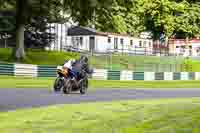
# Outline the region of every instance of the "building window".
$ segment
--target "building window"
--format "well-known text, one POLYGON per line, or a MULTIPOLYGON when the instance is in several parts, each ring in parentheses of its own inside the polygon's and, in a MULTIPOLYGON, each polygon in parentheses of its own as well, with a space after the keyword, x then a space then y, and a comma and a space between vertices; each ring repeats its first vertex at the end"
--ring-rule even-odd
POLYGON ((80 38, 78 37, 76 37, 76 47, 79 47, 80 42, 79 41, 80 38))
POLYGON ((118 49, 118 38, 114 38, 114 49, 118 49))
POLYGON ((120 44, 123 44, 123 40, 124 41, 121 37, 120 42, 120 44))
POLYGON ((111 37, 108 37, 108 43, 111 43, 111 37))
POLYGON ((152 47, 151 42, 150 40, 149 43, 149 47, 152 47))
POLYGON ((142 47, 142 41, 139 41, 139 47, 142 47))
POLYGON ((83 37, 80 37, 80 43, 79 41, 81 47, 83 44, 83 37))
POLYGON ((72 46, 75 46, 76 40, 74 36, 70 39, 72 39, 72 46))
POLYGON ((133 46, 133 40, 130 40, 130 45, 133 46))
POLYGON ((145 41, 143 41, 143 46, 146 47, 147 47, 146 44, 148 43, 145 41))

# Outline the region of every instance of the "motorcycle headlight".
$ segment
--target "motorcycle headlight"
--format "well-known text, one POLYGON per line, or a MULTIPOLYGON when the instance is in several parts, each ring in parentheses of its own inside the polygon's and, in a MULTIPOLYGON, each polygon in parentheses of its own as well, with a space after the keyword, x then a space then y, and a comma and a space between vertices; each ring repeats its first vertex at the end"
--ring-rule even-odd
POLYGON ((57 69, 62 69, 62 66, 57 66, 57 69))
POLYGON ((69 70, 70 69, 66 68, 62 70, 63 75, 67 76, 69 71, 69 70))

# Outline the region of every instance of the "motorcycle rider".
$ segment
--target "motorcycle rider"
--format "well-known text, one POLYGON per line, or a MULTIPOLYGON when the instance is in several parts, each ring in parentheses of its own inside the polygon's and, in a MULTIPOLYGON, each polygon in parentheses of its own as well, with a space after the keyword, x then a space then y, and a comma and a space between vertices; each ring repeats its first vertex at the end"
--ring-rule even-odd
POLYGON ((90 68, 89 70, 89 65, 87 56, 83 56, 85 55, 81 56, 80 61, 82 68, 81 69, 85 71, 87 73, 91 73, 90 68))
POLYGON ((88 60, 87 56, 82 55, 79 60, 72 59, 66 62, 63 66, 63 68, 67 68, 70 69, 73 75, 73 78, 78 79, 76 78, 81 78, 85 77, 86 72, 87 73, 91 73, 90 69, 89 68, 88 60))
POLYGON ((75 59, 70 59, 69 61, 65 61, 64 66, 63 64, 63 69, 65 76, 67 73, 67 69, 69 69, 72 73, 74 78, 76 78, 76 74, 74 70, 73 72, 73 67, 76 61, 75 59))

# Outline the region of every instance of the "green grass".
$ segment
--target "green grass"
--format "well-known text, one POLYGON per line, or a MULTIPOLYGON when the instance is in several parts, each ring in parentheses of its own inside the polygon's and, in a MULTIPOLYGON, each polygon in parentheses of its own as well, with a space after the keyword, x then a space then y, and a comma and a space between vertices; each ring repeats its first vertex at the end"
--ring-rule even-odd
MULTIPOLYGON (((141 56, 116 55, 110 56, 105 56, 101 55, 103 56, 93 56, 89 57, 91 65, 96 68, 111 69, 109 68, 116 69, 128 69, 133 70, 136 66, 142 69, 146 69, 146 66, 152 70, 152 68, 156 68, 154 64, 167 64, 165 65, 174 64, 179 64, 183 63, 184 59, 183 57, 171 57, 141 56)), ((70 59, 70 58, 74 58, 76 59, 80 57, 80 54, 71 52, 67 52, 45 51, 39 50, 27 49, 26 52, 26 58, 21 62, 24 63, 28 64, 47 65, 59 65, 63 64, 64 61, 70 59)), ((13 62, 12 53, 12 49, 10 49, 0 48, 0 62, 13 62)))
POLYGON ((42 108, 34 109, 19 110, 10 112, 4 112, 0 113, 0 122, 1 120, 0 129, 0 133, 200 133, 200 126, 200 98, 191 98, 189 99, 172 99, 140 101, 122 101, 102 103, 92 103, 65 105, 54 106, 42 108))
POLYGON ((189 71, 195 72, 199 72, 200 70, 200 61, 189 60, 184 62, 187 64, 188 64, 189 68, 189 71))
MULTIPOLYGON (((185 71, 200 72, 200 63, 199 61, 187 60, 183 57, 168 57, 146 56, 136 56, 120 55, 106 56, 103 55, 99 56, 89 56, 90 65, 95 68, 100 69, 109 69, 124 70, 124 69, 128 70, 139 71, 157 71, 159 68, 159 71, 185 71), (185 64, 183 63, 190 64, 191 68, 186 68, 182 65, 180 64, 185 64)), ((44 65, 55 65, 55 66, 63 64, 65 60, 68 60, 72 58, 76 59, 80 57, 80 54, 71 52, 65 52, 47 51, 28 49, 26 51, 26 57, 21 63, 31 64, 44 65)), ((0 62, 6 62, 10 63, 14 62, 12 56, 12 49, 6 48, 0 48, 0 62)))
MULTIPOLYGON (((200 81, 121 81, 103 80, 90 80, 89 83, 89 88, 91 89, 95 89, 114 88, 132 88, 130 89, 139 88, 155 88, 159 89, 166 88, 200 88, 200 81)), ((6 77, 0 77, 0 88, 45 88, 52 89, 55 78, 32 78, 6 77)))
POLYGON ((0 61, 4 61, 9 62, 10 58, 12 55, 12 49, 4 48, 0 48, 0 61))
MULTIPOLYGON (((80 55, 76 53, 74 53, 68 52, 70 53, 59 52, 45 51, 39 50, 27 49, 26 52, 26 58, 21 62, 24 63, 29 64, 46 65, 59 65, 63 64, 65 60, 69 60, 71 58, 78 59, 80 55)), ((10 49, 0 48, 0 61, 7 62, 13 62, 12 54, 12 50, 10 49)))

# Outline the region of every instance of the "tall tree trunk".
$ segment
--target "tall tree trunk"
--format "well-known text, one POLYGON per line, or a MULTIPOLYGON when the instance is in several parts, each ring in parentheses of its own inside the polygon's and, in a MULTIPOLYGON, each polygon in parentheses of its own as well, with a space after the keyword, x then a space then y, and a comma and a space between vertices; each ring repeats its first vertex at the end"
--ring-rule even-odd
POLYGON ((25 56, 24 45, 24 33, 26 18, 27 17, 26 12, 27 0, 17 0, 16 9, 17 12, 16 17, 16 42, 15 57, 18 60, 16 61, 20 61, 23 60, 25 56))
POLYGON ((24 29, 25 25, 24 24, 20 24, 20 26, 19 24, 16 30, 16 49, 15 53, 16 51, 15 56, 17 60, 18 61, 24 60, 22 59, 25 57, 24 44, 24 29))

